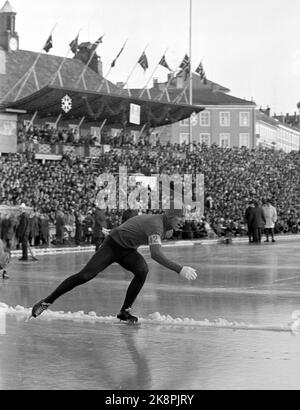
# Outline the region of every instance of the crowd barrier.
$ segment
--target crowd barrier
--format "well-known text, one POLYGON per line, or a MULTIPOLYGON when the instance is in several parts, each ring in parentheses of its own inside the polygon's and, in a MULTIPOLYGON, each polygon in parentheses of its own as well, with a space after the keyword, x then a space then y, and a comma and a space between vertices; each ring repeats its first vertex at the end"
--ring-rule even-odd
POLYGON ((69 155, 73 155, 83 157, 98 157, 106 152, 110 151, 111 147, 109 145, 93 146, 84 145, 78 146, 74 145, 52 144, 36 144, 32 142, 27 143, 18 143, 17 150, 18 153, 23 153, 30 152, 34 153, 38 155, 53 156, 61 156, 65 154, 69 155))

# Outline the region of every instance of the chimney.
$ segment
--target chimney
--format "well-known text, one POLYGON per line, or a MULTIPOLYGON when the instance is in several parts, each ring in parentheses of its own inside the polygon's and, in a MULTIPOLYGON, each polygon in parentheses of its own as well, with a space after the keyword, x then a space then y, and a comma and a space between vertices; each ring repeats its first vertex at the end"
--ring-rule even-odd
MULTIPOLYGON (((84 42, 86 43, 81 43, 78 47, 78 51, 76 55, 72 58, 82 61, 82 63, 86 65, 89 61, 93 51, 92 50, 92 44, 89 42, 84 42)), ((92 59, 89 64, 89 68, 90 68, 98 74, 99 74, 99 67, 102 71, 102 61, 100 67, 99 65, 99 61, 100 57, 95 52, 92 59)))

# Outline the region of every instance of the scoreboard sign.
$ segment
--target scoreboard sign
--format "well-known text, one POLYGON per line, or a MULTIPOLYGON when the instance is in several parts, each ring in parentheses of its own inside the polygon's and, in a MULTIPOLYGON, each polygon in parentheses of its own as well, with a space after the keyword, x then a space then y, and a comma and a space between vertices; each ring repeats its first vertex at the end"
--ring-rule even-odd
POLYGON ((134 104, 130 104, 130 123, 138 125, 140 125, 141 111, 141 107, 138 105, 134 104))

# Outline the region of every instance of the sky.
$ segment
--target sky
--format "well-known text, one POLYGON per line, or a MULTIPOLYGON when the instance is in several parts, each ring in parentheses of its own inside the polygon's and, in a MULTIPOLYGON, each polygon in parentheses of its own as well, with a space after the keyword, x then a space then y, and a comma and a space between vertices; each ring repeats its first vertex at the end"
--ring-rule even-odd
POLYGON ((145 48, 150 67, 145 73, 140 66, 136 67, 128 83, 131 88, 143 88, 153 75, 160 81, 166 81, 168 71, 161 66, 154 72, 161 57, 165 52, 167 62, 172 69, 177 69, 186 53, 189 54, 190 24, 190 1, 192 5, 191 35, 192 43, 192 67, 194 71, 202 59, 207 78, 230 89, 230 95, 255 101, 258 107, 270 107, 273 114, 294 113, 300 100, 300 0, 133 0, 9 0, 17 13, 16 28, 20 38, 20 48, 24 50, 40 51, 54 26, 53 37, 54 46, 48 54, 67 56, 70 43, 80 30, 79 42, 94 42, 104 34, 103 43, 99 45, 97 52, 101 57, 103 64, 103 75, 108 74, 110 65, 127 39, 127 44, 116 65, 107 78, 114 83, 120 81, 125 82, 145 48))

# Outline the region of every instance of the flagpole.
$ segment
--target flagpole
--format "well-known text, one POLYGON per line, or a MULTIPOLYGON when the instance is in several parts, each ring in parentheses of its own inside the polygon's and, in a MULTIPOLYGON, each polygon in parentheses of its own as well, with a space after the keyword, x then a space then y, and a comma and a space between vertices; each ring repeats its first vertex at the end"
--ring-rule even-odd
MULTIPOLYGON (((68 57, 70 51, 69 47, 68 50, 58 69, 51 80, 50 80, 49 84, 52 85, 53 85, 54 82, 57 76, 60 72, 65 62, 68 57)), ((81 31, 80 29, 79 31, 76 38, 80 36, 79 35, 81 31)))
MULTIPOLYGON (((192 0, 190 0, 189 15, 189 45, 190 63, 190 67, 189 86, 190 90, 189 101, 192 106, 193 104, 193 83, 192 62, 192 17, 193 5, 192 0)), ((192 115, 190 118, 189 128, 190 130, 190 151, 193 152, 193 132, 192 115)))
MULTIPOLYGON (((115 60, 119 57, 121 53, 124 49, 128 41, 128 40, 127 38, 122 48, 121 47, 121 51, 120 51, 118 56, 117 57, 114 61, 115 63, 115 60)), ((105 78, 108 77, 108 76, 110 73, 112 69, 113 68, 115 67, 111 65, 110 66, 110 67, 105 77, 105 78)))
MULTIPOLYGON (((123 89, 124 89, 132 75, 135 69, 139 63, 137 62, 139 61, 137 61, 129 75, 127 79, 122 88, 123 89)), ((142 54, 145 53, 146 49, 148 48, 149 44, 147 44, 142 53, 142 54)), ((129 95, 131 95, 129 90, 128 88, 129 95)))
MULTIPOLYGON (((60 72, 65 62, 68 57, 70 49, 69 51, 69 48, 67 53, 63 59, 58 69, 53 76, 49 83, 51 85, 53 85, 54 81, 55 81, 57 76, 60 72)), ((60 85, 63 86, 63 85, 64 84, 60 85)))
MULTIPOLYGON (((141 98, 148 85, 158 68, 160 64, 161 59, 160 58, 159 62, 153 71, 147 82, 139 96, 139 98, 141 98)), ((168 51, 168 47, 163 54, 164 57, 167 51, 168 51)))
MULTIPOLYGON (((173 79, 174 81, 174 77, 171 77, 171 75, 161 94, 160 96, 159 94, 158 101, 162 101, 161 100, 166 92, 168 92, 168 89, 172 81, 173 79)), ((180 64, 177 69, 178 70, 176 70, 172 72, 173 74, 179 70, 180 68, 180 64)))
MULTIPOLYGON (((28 80, 36 65, 43 51, 45 46, 44 46, 39 53, 34 63, 29 70, 24 81, 21 86, 16 96, 14 101, 16 101, 19 97, 21 93, 22 92, 24 87, 28 80)), ((52 36, 53 32, 57 25, 57 22, 52 29, 50 34, 48 38, 49 38, 52 36)))
MULTIPOLYGON (((109 75, 113 67, 112 65, 111 65, 108 71, 104 77, 103 78, 100 84, 98 90, 97 88, 97 92, 100 92, 104 84, 104 83, 109 75)), ((128 41, 128 39, 127 39, 124 44, 121 50, 122 51, 123 51, 128 41)))

